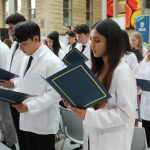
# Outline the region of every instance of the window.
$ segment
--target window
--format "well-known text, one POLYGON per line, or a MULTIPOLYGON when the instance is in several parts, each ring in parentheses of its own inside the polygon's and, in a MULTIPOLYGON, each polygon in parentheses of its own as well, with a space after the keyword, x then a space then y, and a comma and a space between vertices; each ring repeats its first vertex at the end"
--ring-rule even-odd
POLYGON ((31 3, 31 20, 34 21, 35 21, 36 17, 36 13, 35 4, 35 0, 32 0, 31 3))
POLYGON ((146 8, 150 9, 150 0, 145 0, 145 8, 146 8))
POLYGON ((93 22, 93 1, 91 0, 86 0, 86 19, 87 25, 92 26, 93 22))
POLYGON ((72 0, 64 0, 63 3, 63 17, 64 21, 63 19, 64 25, 65 26, 70 26, 72 23, 72 0))

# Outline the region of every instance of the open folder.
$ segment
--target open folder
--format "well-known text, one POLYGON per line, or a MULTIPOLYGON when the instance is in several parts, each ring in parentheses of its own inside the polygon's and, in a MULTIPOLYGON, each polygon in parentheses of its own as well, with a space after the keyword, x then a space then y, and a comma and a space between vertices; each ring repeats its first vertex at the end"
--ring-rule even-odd
POLYGON ((141 87, 143 91, 150 91, 150 80, 138 79, 136 79, 137 83, 137 85, 141 87))
POLYGON ((0 89, 0 101, 7 102, 11 104, 16 104, 20 103, 24 100, 30 97, 31 97, 31 95, 19 92, 7 90, 5 89, 0 89))
POLYGON ((63 59, 63 62, 68 66, 78 62, 79 61, 84 61, 84 62, 88 60, 89 59, 78 50, 79 49, 73 48, 72 50, 67 53, 63 59))
POLYGON ((104 87, 98 80, 95 76, 90 70, 84 62, 79 62, 66 68, 47 78, 46 81, 63 97, 65 101, 66 101, 71 105, 80 108, 86 108, 102 102, 110 98, 111 97, 107 90, 104 87))
POLYGON ((8 80, 18 77, 18 75, 12 73, 1 68, 0 69, 0 80, 8 80))

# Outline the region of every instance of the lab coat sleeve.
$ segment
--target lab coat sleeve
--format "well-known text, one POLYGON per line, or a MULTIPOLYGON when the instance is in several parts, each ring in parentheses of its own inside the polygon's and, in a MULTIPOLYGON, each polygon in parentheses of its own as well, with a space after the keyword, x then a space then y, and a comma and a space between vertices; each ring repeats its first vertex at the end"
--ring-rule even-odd
MULTIPOLYGON (((49 107, 53 107, 54 105, 58 105, 58 104, 61 99, 60 95, 50 86, 49 85, 48 83, 47 85, 47 90, 43 95, 39 96, 31 97, 25 100, 26 104, 27 104, 28 110, 31 113, 36 113, 48 108, 49 107)), ((52 64, 53 68, 50 68, 51 72, 51 74, 53 74, 63 69, 64 68, 64 64, 61 62, 62 63, 58 63, 53 65, 52 64)))
POLYGON ((138 70, 139 65, 136 57, 135 54, 134 54, 132 58, 131 68, 135 74, 139 71, 138 70))
MULTIPOLYGON (((83 122, 84 125, 96 128, 105 129, 107 129, 120 126, 124 124, 134 118, 136 106, 136 86, 135 79, 128 77, 124 77, 124 73, 126 72, 122 71, 124 72, 119 73, 117 77, 116 84, 116 103, 113 107, 107 108, 107 107, 96 110, 92 109, 94 108, 89 108, 86 110, 86 114, 85 118, 83 122)), ((111 99, 110 100, 111 102, 111 99)))

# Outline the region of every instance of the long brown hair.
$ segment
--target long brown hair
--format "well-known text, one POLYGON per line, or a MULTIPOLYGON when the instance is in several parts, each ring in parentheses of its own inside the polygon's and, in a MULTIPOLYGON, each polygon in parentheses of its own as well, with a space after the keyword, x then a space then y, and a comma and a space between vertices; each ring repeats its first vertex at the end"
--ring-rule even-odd
MULTIPOLYGON (((113 74, 115 69, 119 63, 123 54, 122 46, 122 31, 118 25, 117 23, 110 19, 105 19, 105 20, 97 22, 92 28, 93 29, 97 29, 95 30, 106 38, 106 52, 108 56, 108 60, 109 64, 107 73, 104 78, 103 81, 101 81, 105 87, 109 90, 112 79, 113 74)), ((104 64, 102 57, 96 58, 93 53, 91 53, 92 65, 92 71, 93 71, 95 75, 99 76, 103 68, 104 64)))
POLYGON ((138 41, 138 46, 137 44, 138 48, 143 55, 143 40, 142 36, 140 32, 134 32, 131 36, 131 37, 135 37, 138 41))

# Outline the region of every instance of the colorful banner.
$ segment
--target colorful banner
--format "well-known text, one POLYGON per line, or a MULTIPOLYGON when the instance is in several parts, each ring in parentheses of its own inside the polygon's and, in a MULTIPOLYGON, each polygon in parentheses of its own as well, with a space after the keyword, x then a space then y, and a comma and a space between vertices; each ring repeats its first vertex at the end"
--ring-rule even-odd
POLYGON ((107 17, 109 18, 113 17, 113 6, 114 8, 113 4, 113 0, 107 0, 107 17))
POLYGON ((147 47, 149 42, 149 16, 138 16, 135 18, 136 22, 136 31, 141 33, 141 34, 143 38, 144 43, 144 47, 147 47))
POLYGON ((141 4, 140 6, 141 0, 126 0, 126 29, 135 29, 136 25, 135 21, 135 17, 140 15, 141 11, 141 4))

